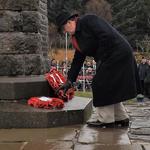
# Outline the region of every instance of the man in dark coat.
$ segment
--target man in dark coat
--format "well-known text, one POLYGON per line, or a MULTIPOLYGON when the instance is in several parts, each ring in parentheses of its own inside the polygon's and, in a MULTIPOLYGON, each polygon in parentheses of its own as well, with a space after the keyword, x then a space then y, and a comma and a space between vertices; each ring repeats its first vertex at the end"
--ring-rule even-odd
POLYGON ((145 88, 144 81, 146 77, 147 73, 148 66, 146 58, 143 57, 140 64, 138 65, 138 69, 140 81, 141 83, 141 95, 142 93, 144 97, 145 92, 145 88))
POLYGON ((70 87, 76 80, 80 70, 87 55, 93 57, 96 63, 96 74, 93 79, 92 85, 93 99, 93 104, 96 108, 98 115, 97 120, 88 122, 89 126, 107 127, 111 127, 117 124, 124 126, 128 126, 129 122, 128 116, 121 102, 132 98, 136 97, 138 91, 139 81, 138 74, 134 57, 132 53, 132 49, 127 40, 118 33, 111 25, 101 18, 95 15, 89 14, 83 16, 79 18, 77 14, 70 15, 67 11, 57 16, 56 21, 59 31, 62 31, 64 33, 69 33, 72 37, 72 44, 76 50, 74 56, 70 69, 68 73, 68 81, 59 89, 64 89, 66 92, 70 87))

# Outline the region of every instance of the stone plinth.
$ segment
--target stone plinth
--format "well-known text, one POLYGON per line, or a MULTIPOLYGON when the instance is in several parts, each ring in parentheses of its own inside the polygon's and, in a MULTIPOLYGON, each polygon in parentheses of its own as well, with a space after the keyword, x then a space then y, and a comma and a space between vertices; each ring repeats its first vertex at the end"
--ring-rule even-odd
POLYGON ((91 113, 92 109, 92 102, 90 99, 78 97, 73 98, 73 99, 66 103, 64 108, 60 110, 51 110, 38 108, 34 108, 26 104, 6 102, 5 103, 1 102, 0 105, 0 128, 43 128, 68 125, 76 124, 80 124, 87 120, 89 117, 91 113))
POLYGON ((23 99, 27 99, 34 96, 48 96, 53 94, 53 92, 48 83, 45 79, 43 75, 39 75, 41 76, 35 76, 17 77, 0 77, 0 99, 3 100, 10 100, 23 99))
POLYGON ((32 96, 47 95, 48 84, 46 82, 41 76, 48 72, 50 68, 49 60, 48 55, 48 29, 47 6, 47 0, 0 0, 0 63, 0 99, 22 99, 27 98, 32 96))

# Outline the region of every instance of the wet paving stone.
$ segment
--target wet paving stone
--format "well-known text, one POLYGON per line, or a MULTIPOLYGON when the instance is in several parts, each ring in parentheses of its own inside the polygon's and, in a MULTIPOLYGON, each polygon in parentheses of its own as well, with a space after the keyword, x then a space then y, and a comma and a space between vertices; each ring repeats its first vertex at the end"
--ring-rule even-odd
POLYGON ((135 103, 132 105, 126 105, 127 111, 130 117, 131 123, 130 129, 128 134, 131 141, 133 141, 135 143, 140 143, 144 142, 149 143, 150 141, 150 100, 149 102, 148 100, 143 103, 139 105, 139 103, 135 103))
POLYGON ((142 145, 143 149, 146 150, 150 150, 150 144, 146 144, 142 145))
POLYGON ((150 128, 137 128, 135 129, 131 129, 130 132, 131 134, 138 135, 150 135, 150 128))
POLYGON ((115 129, 111 128, 109 129, 107 128, 103 129, 99 128, 95 128, 87 127, 86 125, 81 129, 80 134, 78 141, 79 143, 90 144, 94 143, 107 144, 116 144, 120 145, 125 144, 130 144, 130 141, 127 134, 127 129, 115 129))
POLYGON ((131 129, 142 128, 150 128, 150 117, 133 117, 132 120, 131 129))
POLYGON ((143 107, 135 106, 127 106, 127 111, 131 117, 138 117, 149 116, 150 112, 150 107, 146 107, 142 106, 143 107))
POLYGON ((134 143, 137 143, 146 142, 150 143, 150 136, 142 135, 138 135, 130 134, 129 132, 129 136, 130 140, 134 140, 134 143), (137 141, 138 142, 136 142, 136 141, 137 141))
POLYGON ((23 143, 15 143, 11 142, 13 143, 0 143, 0 150, 21 150, 23 143))
POLYGON ((0 129, 0 141, 4 142, 13 141, 19 142, 24 141, 30 141, 39 139, 40 140, 44 140, 46 137, 46 129, 0 129))
POLYGON ((91 144, 86 145, 80 144, 76 145, 75 144, 75 149, 73 150, 143 150, 140 145, 105 145, 91 144))
MULTIPOLYGON (((144 106, 138 106, 134 105, 126 105, 127 111, 130 116, 131 123, 130 128, 93 128, 83 124, 51 128, 47 128, 17 129, 0 129, 0 150, 57 150, 150 150, 150 105, 144 106)), ((92 119, 94 119, 96 114, 94 112, 92 119)))
POLYGON ((68 141, 73 139, 77 136, 80 131, 81 126, 79 125, 80 126, 75 126, 69 127, 65 126, 67 127, 57 128, 50 129, 49 127, 47 134, 47 139, 55 139, 68 141))
POLYGON ((24 150, 35 150, 33 149, 38 150, 72 150, 73 144, 72 142, 68 142, 60 141, 56 142, 56 141, 54 142, 31 142, 26 145, 25 146, 23 149, 24 150))
POLYGON ((39 141, 41 140, 42 141, 49 139, 58 140, 72 140, 76 135, 81 127, 81 125, 76 125, 72 126, 67 126, 54 128, 34 129, 0 129, 0 142, 16 141, 20 142, 21 141, 39 141))

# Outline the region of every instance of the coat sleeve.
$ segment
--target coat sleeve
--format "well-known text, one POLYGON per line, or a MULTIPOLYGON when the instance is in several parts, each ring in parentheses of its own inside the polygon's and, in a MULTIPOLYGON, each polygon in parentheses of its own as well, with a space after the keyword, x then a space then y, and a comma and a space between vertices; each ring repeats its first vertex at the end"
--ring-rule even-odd
POLYGON ((70 80, 71 82, 75 82, 80 71, 86 57, 86 56, 77 50, 76 49, 73 60, 71 64, 71 67, 68 72, 68 78, 67 76, 68 80, 70 80))

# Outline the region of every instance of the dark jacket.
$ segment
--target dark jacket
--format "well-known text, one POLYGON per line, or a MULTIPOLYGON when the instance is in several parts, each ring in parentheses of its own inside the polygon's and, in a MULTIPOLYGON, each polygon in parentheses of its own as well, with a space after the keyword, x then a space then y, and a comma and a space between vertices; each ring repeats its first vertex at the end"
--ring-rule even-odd
POLYGON ((87 56, 92 56, 97 64, 97 69, 95 77, 94 76, 92 84, 93 98, 93 102, 94 106, 102 106, 114 104, 123 101, 136 97, 140 83, 139 84, 138 72, 136 67, 136 63, 134 57, 132 53, 132 49, 129 44, 112 26, 102 19, 94 15, 86 15, 78 20, 75 35, 81 51, 76 50, 70 71, 68 73, 68 78, 73 82, 75 81, 86 57, 87 56))
POLYGON ((140 80, 143 80, 143 82, 145 78, 147 73, 148 65, 149 64, 144 63, 146 64, 141 63, 138 65, 138 69, 140 80))

